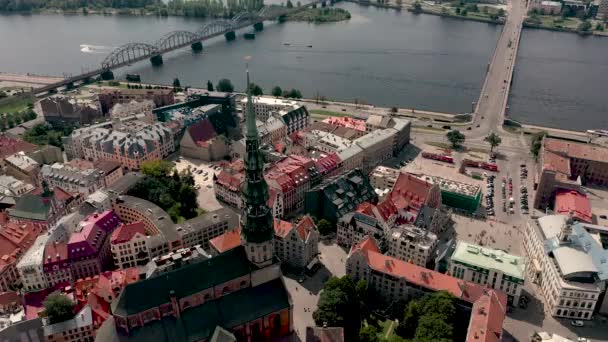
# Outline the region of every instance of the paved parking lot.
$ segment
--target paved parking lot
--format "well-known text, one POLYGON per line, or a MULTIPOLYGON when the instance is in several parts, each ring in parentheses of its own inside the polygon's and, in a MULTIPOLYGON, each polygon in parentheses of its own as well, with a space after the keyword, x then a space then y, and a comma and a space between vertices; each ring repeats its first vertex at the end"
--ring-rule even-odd
POLYGON ((214 164, 192 159, 181 158, 175 162, 176 164, 176 169, 180 172, 189 168, 194 176, 195 184, 199 187, 197 200, 200 207, 208 211, 216 210, 224 206, 216 200, 213 187, 213 173, 220 172, 213 169, 214 164))

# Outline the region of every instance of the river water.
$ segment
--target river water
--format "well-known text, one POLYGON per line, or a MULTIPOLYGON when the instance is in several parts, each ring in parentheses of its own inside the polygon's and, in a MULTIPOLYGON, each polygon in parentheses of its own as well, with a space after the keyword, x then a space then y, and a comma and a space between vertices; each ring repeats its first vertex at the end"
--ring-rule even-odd
MULTIPOLYGON (((323 96, 332 99, 351 101, 356 99, 376 105, 405 107, 447 112, 471 112, 471 102, 477 100, 489 60, 501 30, 499 26, 409 13, 345 3, 338 5, 352 12, 350 21, 329 24, 289 23, 281 24, 267 23, 263 32, 258 33, 254 41, 246 41, 240 36, 235 42, 227 43, 222 39, 204 43, 206 48, 202 54, 194 54, 186 48, 163 58, 164 66, 153 69, 147 61, 134 65, 127 71, 141 74, 142 81, 169 83, 177 76, 183 85, 204 86, 209 79, 214 82, 223 77, 231 79, 237 89, 244 89, 244 57, 250 54, 252 78, 268 92, 275 84, 285 88, 298 88, 306 97, 323 96)), ((179 18, 35 15, 31 16, 0 16, 0 38, 3 48, 0 54, 0 70, 10 72, 28 72, 44 74, 81 73, 83 66, 93 69, 114 46, 133 41, 153 42, 167 32, 180 29, 195 30, 204 25, 202 20, 179 18)))
MULTIPOLYGON (((154 69, 145 61, 115 72, 119 78, 127 72, 140 73, 144 82, 170 83, 177 76, 183 85, 205 86, 207 82, 229 77, 240 91, 244 88, 244 56, 251 56, 252 78, 268 92, 274 86, 300 89, 305 97, 325 96, 329 99, 365 102, 381 106, 396 106, 452 113, 470 112, 472 102, 477 100, 488 63, 501 30, 500 26, 356 5, 352 3, 340 3, 353 14, 350 21, 320 25, 305 23, 267 23, 263 32, 258 33, 254 41, 245 41, 240 33, 236 42, 227 43, 221 37, 206 43, 203 54, 194 54, 186 48, 164 57, 165 65, 154 69)), ((608 103, 604 86, 608 72, 608 40, 571 34, 537 30, 525 30, 522 37, 510 103, 510 117, 526 123, 581 130, 607 126, 608 103)), ((176 17, 162 18, 151 17, 31 15, 0 16, 0 71, 56 75, 77 73, 98 67, 103 58, 115 47, 128 42, 153 42, 172 30, 197 30, 205 24, 205 20, 176 17)))
POLYGON ((510 117, 521 122, 537 125, 576 130, 608 128, 608 103, 606 87, 608 76, 608 39, 599 37, 582 37, 576 34, 538 30, 523 30, 509 104, 510 117))

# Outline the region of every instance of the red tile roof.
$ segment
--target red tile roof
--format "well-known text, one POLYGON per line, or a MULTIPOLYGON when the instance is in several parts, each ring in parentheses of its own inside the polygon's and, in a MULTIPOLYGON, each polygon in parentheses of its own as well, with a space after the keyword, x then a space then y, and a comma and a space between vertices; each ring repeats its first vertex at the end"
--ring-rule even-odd
POLYGON ((278 219, 275 218, 273 222, 274 222, 274 226, 275 236, 278 236, 282 238, 285 238, 289 233, 294 228, 292 223, 278 219))
POLYGON ((546 150, 543 153, 543 169, 554 171, 563 174, 569 178, 571 175, 570 163, 569 159, 556 153, 546 150))
POLYGON ((608 162, 608 148, 605 148, 588 144, 574 142, 563 140, 549 138, 544 138, 544 149, 562 154, 567 157, 596 161, 604 163, 608 162))
POLYGON ((241 245, 241 239, 240 235, 241 231, 239 227, 236 229, 230 230, 208 241, 210 244, 217 252, 222 253, 235 248, 241 245))
POLYGON ((323 121, 323 122, 328 123, 334 125, 350 128, 361 131, 365 131, 366 129, 366 125, 365 121, 348 117, 330 117, 324 120, 323 121))
POLYGON ((6 292, 0 293, 0 306, 5 307, 9 305, 21 305, 22 301, 20 295, 16 292, 12 291, 8 291, 6 292))
POLYGON ((340 160, 339 156, 335 153, 331 153, 320 158, 315 162, 315 165, 317 169, 321 174, 325 174, 330 172, 337 168, 340 162, 340 160))
POLYGON ((19 139, 13 138, 5 134, 0 134, 0 158, 3 159, 11 155, 21 151, 26 152, 31 152, 36 150, 37 146, 28 142, 19 139))
POLYGON ((388 221, 390 217, 397 214, 398 213, 398 209, 394 204, 390 198, 386 198, 386 199, 376 205, 376 208, 377 212, 384 221, 388 221))
POLYGON ((486 291, 481 285, 474 283, 462 280, 410 263, 388 256, 384 255, 380 253, 376 244, 372 238, 367 237, 351 249, 351 253, 358 249, 363 251, 367 258, 369 267, 378 272, 389 274, 397 278, 403 278, 409 283, 434 291, 446 291, 460 299, 472 303, 476 302, 486 291))
POLYGON ((311 231, 316 230, 316 225, 315 225, 313 220, 312 219, 309 215, 305 215, 296 225, 296 230, 301 240, 306 241, 311 231))
POLYGON ((68 249, 66 243, 50 243, 45 246, 43 264, 52 264, 57 262, 66 261, 68 258, 68 249))
POLYGON ((469 342, 497 342, 501 341, 502 331, 502 327, 506 314, 507 297, 504 293, 492 290, 488 290, 486 294, 482 295, 473 305, 466 341, 469 342))
POLYGON ((28 222, 24 223, 7 222, 0 226, 0 271, 6 266, 16 261, 18 257, 24 253, 34 242, 39 232, 35 228, 32 223, 28 222))
POLYGON ((243 173, 231 173, 228 171, 222 170, 217 177, 216 182, 221 185, 227 187, 231 191, 236 191, 240 190, 240 186, 244 179, 245 178, 243 173))
POLYGON ((554 211, 560 214, 567 215, 572 212, 575 218, 582 222, 593 223, 591 209, 591 204, 587 196, 574 190, 558 189, 556 194, 554 211))
POLYGON ((121 167, 121 163, 114 161, 106 160, 102 160, 94 163, 94 167, 104 172, 106 175, 111 173, 117 169, 121 167))
POLYGON ((133 223, 128 224, 124 224, 120 226, 112 233, 111 238, 111 244, 123 243, 131 240, 136 234, 145 235, 145 226, 142 221, 138 221, 133 223))
POLYGON ((356 209, 357 212, 370 216, 372 216, 374 215, 373 210, 375 207, 372 203, 366 201, 361 203, 360 203, 356 209))
POLYGON ((398 208, 404 208, 411 206, 418 208, 422 207, 425 203, 432 187, 432 184, 409 173, 400 173, 390 194, 390 198, 395 206, 398 208))
POLYGON ((199 121, 189 126, 187 130, 191 137, 194 142, 198 144, 200 142, 205 142, 215 137, 216 133, 213 126, 211 122, 208 118, 199 121))

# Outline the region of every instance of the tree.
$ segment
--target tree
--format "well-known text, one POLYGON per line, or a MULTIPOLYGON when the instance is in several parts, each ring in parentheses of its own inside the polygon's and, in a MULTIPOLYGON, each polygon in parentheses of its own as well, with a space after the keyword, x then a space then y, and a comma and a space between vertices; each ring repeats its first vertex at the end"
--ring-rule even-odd
POLYGON ((173 86, 174 88, 178 88, 181 87, 181 84, 179 79, 178 78, 174 78, 173 82, 173 86))
POLYGON ((452 340, 453 326, 448 322, 437 315, 431 314, 426 314, 420 317, 415 336, 415 341, 442 342, 451 342, 452 340))
POLYGON ((532 135, 531 146, 531 152, 535 158, 538 158, 539 153, 542 146, 542 142, 543 138, 547 135, 547 132, 543 131, 535 133, 532 135))
POLYGON ((298 99, 302 98, 302 95, 300 91, 292 88, 289 92, 288 96, 287 97, 298 99))
POLYGON ((491 148, 490 153, 492 153, 494 148, 500 145, 502 141, 500 136, 498 135, 493 132, 492 131, 489 135, 484 138, 484 141, 488 142, 490 144, 491 148))
POLYGON ((381 341, 379 337, 379 329, 371 325, 367 325, 369 326, 362 327, 359 332, 359 341, 362 342, 379 342, 381 341))
POLYGON ((582 21, 577 28, 577 31, 582 34, 586 34, 587 33, 591 30, 592 26, 592 24, 587 20, 582 21))
POLYGON ((249 86, 252 96, 258 96, 263 95, 263 89, 258 85, 254 83, 250 83, 250 86, 249 86))
POLYGON ((452 147, 456 148, 460 146, 465 140, 465 135, 458 130, 451 130, 453 131, 449 131, 446 135, 448 140, 452 145, 452 147))
POLYGON ((506 12, 505 11, 504 9, 500 8, 497 13, 498 16, 503 17, 504 17, 506 12))
POLYGON ((414 337, 418 324, 418 320, 422 312, 422 307, 418 301, 413 300, 408 303, 408 305, 405 310, 404 318, 400 320, 399 324, 396 329, 396 333, 400 336, 407 339, 411 339, 414 337))
POLYGON ((392 108, 391 106, 390 112, 394 114, 398 113, 398 108, 393 106, 392 108))
POLYGON ((217 85, 216 87, 217 91, 224 92, 232 92, 234 91, 234 87, 231 82, 230 80, 224 78, 219 80, 217 85))
POLYGON ((214 87, 212 82, 209 79, 207 82, 207 90, 210 91, 214 91, 214 87))
POLYGON ((150 161, 145 161, 141 163, 141 172, 145 175, 155 177, 166 177, 171 174, 171 172, 174 168, 171 162, 163 160, 148 160, 150 161))
POLYGON ((48 318, 51 324, 63 322, 72 318, 75 316, 74 310, 75 304, 65 295, 58 292, 53 292, 47 296, 43 303, 44 308, 44 312, 48 318))
POLYGON ((276 86, 272 88, 272 92, 271 92, 273 96, 278 97, 282 96, 283 92, 283 90, 278 86, 276 86))
POLYGON ((293 2, 292 4, 291 0, 287 0, 286 5, 287 8, 293 8, 293 2))
POLYGON ((335 232, 334 226, 329 221, 325 219, 321 219, 317 224, 317 228, 320 234, 324 236, 328 235, 334 232, 335 232))
POLYGON ((319 297, 317 308, 313 313, 313 318, 318 326, 322 326, 326 324, 329 326, 342 326, 345 330, 345 341, 356 340, 359 333, 362 318, 359 304, 357 300, 357 293, 356 286, 352 278, 348 276, 344 276, 340 278, 331 277, 325 284, 322 292, 319 297))
POLYGON ((604 26, 600 23, 598 22, 596 25, 595 30, 598 31, 602 31, 604 30, 604 26))
POLYGON ((413 13, 418 14, 422 12, 422 7, 420 2, 419 1, 415 1, 413 5, 413 13))

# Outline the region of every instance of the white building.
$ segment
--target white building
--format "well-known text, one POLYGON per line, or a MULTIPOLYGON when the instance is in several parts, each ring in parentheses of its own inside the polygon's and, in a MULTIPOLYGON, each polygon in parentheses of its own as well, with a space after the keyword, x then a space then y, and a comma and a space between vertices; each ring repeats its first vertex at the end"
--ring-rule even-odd
MULTIPOLYGON (((297 106, 297 102, 289 100, 275 98, 273 97, 253 97, 253 108, 257 119, 262 121, 266 121, 270 115, 271 112, 278 112, 284 109, 291 107, 297 106)), ((247 99, 245 96, 240 102, 244 109, 247 103, 247 99)))
POLYGON ((388 190, 390 191, 393 187, 400 173, 400 170, 388 167, 382 166, 377 166, 370 175, 370 183, 374 189, 383 190, 388 190))
POLYGON ((438 239, 435 234, 413 226, 408 225, 392 229, 387 238, 388 250, 388 255, 404 261, 413 263, 419 266, 426 267, 433 258, 438 239))
POLYGON ((282 262, 287 264, 292 267, 301 268, 314 264, 317 260, 319 238, 319 234, 311 217, 306 215, 296 224, 276 219, 274 221, 275 236, 274 243, 275 254, 282 262))
POLYGON ((150 261, 149 246, 147 246, 148 235, 145 232, 145 227, 142 221, 122 225, 115 230, 112 234, 110 240, 111 251, 114 265, 121 269, 146 265, 150 261))
POLYGON ((375 130, 361 137, 354 140, 353 143, 359 146, 363 152, 363 161, 362 168, 364 172, 369 172, 377 165, 383 161, 392 157, 394 148, 395 138, 397 131, 392 128, 386 128, 388 129, 375 130))
POLYGON ((507 293, 508 302, 514 306, 518 304, 524 284, 526 261, 524 257, 508 254, 502 251, 471 244, 463 241, 458 241, 449 262, 448 268, 451 275, 457 278, 473 282, 493 288, 507 293))
POLYGON ((608 251, 602 247, 598 235, 587 232, 581 223, 574 223, 572 219, 562 215, 548 215, 533 221, 528 222, 524 237, 524 249, 528 257, 526 268, 528 279, 539 287, 540 292, 544 298, 546 311, 550 312, 552 316, 575 319, 591 319, 597 305, 600 305, 599 312, 604 313, 608 312, 608 307, 606 299, 600 304, 598 300, 604 291, 608 277, 608 251))
POLYGON ((100 189, 104 186, 104 175, 100 170, 94 169, 88 169, 84 170, 65 164, 55 163, 51 165, 43 165, 40 172, 41 179, 46 181, 51 187, 59 187, 70 192, 77 192, 87 196, 100 189))
POLYGON ((49 240, 49 235, 44 234, 39 236, 31 247, 23 256, 17 265, 17 269, 23 285, 23 290, 27 292, 39 291, 48 287, 43 268, 43 261, 46 242, 49 240))
POLYGON ((119 118, 124 118, 139 114, 143 114, 142 121, 152 124, 156 121, 152 111, 156 106, 152 100, 147 100, 137 101, 133 100, 126 103, 118 103, 113 106, 110 110, 110 115, 112 119, 119 118))

